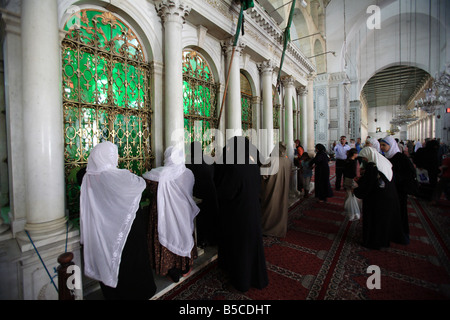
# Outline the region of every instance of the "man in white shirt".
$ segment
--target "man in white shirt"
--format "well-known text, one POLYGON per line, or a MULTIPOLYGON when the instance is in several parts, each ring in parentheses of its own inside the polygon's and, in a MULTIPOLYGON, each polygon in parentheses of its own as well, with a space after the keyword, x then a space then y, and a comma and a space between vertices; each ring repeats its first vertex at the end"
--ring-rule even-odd
POLYGON ((336 161, 336 173, 335 190, 338 191, 340 190, 344 167, 345 167, 345 161, 347 158, 347 151, 351 149, 351 147, 347 144, 346 143, 346 136, 341 136, 340 139, 340 143, 336 145, 334 149, 336 161))

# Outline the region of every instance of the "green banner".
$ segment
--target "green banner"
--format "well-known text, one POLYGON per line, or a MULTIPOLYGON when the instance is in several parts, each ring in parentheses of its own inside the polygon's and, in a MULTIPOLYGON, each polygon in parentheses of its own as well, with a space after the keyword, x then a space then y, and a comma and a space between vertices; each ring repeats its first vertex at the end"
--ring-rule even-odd
POLYGON ((241 0, 241 8, 238 23, 235 36, 234 39, 233 46, 236 46, 239 38, 239 35, 241 31, 242 28, 243 30, 244 11, 255 6, 253 0, 241 0))
POLYGON ((285 30, 284 34, 283 49, 278 76, 277 82, 277 86, 279 85, 281 76, 281 72, 288 43, 290 42, 290 30, 294 14, 296 0, 292 0, 291 8, 288 21, 285 30))

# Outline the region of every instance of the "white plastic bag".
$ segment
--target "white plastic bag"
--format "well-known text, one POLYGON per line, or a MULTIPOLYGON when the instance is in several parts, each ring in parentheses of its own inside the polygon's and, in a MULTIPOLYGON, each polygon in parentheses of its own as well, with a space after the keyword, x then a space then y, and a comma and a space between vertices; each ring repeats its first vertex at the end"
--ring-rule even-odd
POLYGON ((359 220, 361 211, 359 200, 353 193, 352 195, 347 198, 344 204, 344 208, 347 215, 350 221, 359 220))

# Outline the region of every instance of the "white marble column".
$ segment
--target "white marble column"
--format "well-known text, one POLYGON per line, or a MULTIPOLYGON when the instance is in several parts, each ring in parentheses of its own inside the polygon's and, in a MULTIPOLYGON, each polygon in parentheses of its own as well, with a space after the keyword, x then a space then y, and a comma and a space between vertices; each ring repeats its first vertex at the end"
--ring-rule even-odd
POLYGON ((221 43, 226 57, 226 67, 225 72, 229 77, 224 110, 221 117, 225 117, 226 135, 226 140, 234 136, 238 136, 242 135, 242 113, 241 100, 240 77, 240 59, 241 53, 245 46, 240 40, 235 48, 234 56, 233 53, 233 38, 229 38, 229 39, 221 43), (230 65, 231 59, 233 59, 232 63, 230 65))
POLYGON ((23 0, 22 4, 21 31, 22 40, 23 78, 23 103, 24 143, 26 199, 26 221, 25 230, 29 231, 34 240, 47 238, 64 232, 66 223, 65 212, 64 161, 63 118, 61 84, 61 64, 57 4, 55 0, 23 0))
POLYGON ((436 135, 436 115, 434 114, 431 115, 430 128, 430 138, 435 139, 433 138, 437 138, 436 135))
POLYGON ((293 161, 294 155, 294 151, 293 144, 294 146, 293 125, 293 105, 292 100, 294 96, 295 89, 294 88, 294 80, 292 76, 287 76, 282 79, 283 86, 285 87, 285 122, 284 141, 286 145, 288 158, 293 161))
POLYGON ((304 148, 304 150, 308 150, 308 146, 307 133, 308 127, 312 125, 308 123, 307 118, 308 110, 307 97, 308 91, 305 87, 301 87, 299 90, 300 98, 302 102, 301 115, 301 142, 304 148))
POLYGON ((268 156, 272 150, 274 146, 273 125, 273 115, 274 111, 273 108, 272 85, 273 70, 274 66, 272 61, 268 60, 270 61, 265 61, 258 65, 261 73, 262 83, 262 100, 263 105, 262 124, 262 129, 264 129, 266 133, 263 138, 263 142, 261 145, 261 152, 266 156, 268 156))
POLYGON ((165 149, 170 146, 184 143, 184 124, 183 101, 182 59, 182 28, 186 17, 189 13, 191 8, 180 0, 164 0, 159 3, 158 10, 158 15, 160 16, 164 26, 164 55, 165 77, 164 95, 165 99, 164 107, 164 133, 165 149))
POLYGON ((314 102, 313 89, 314 77, 308 77, 307 96, 307 124, 308 122, 307 129, 307 151, 313 153, 315 152, 315 143, 314 120, 314 102))

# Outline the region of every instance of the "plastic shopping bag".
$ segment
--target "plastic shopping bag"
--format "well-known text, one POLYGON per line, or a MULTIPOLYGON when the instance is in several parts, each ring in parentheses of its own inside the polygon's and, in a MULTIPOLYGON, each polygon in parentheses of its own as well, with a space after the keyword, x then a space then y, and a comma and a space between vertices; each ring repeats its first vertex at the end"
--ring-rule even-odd
POLYGON ((360 201, 353 193, 352 195, 347 198, 344 204, 344 208, 348 217, 350 221, 359 220, 361 212, 360 201))

